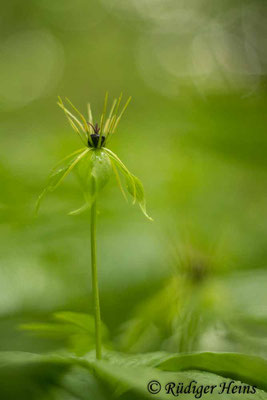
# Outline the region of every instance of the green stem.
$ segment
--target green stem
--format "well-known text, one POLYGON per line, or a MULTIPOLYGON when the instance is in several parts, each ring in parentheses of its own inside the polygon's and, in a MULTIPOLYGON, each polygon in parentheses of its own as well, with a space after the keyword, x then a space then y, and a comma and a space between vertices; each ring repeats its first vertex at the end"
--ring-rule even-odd
POLYGON ((99 295, 98 282, 97 273, 96 250, 96 200, 94 200, 91 207, 91 258, 92 278, 92 282, 93 300, 94 306, 95 328, 96 354, 96 359, 101 359, 101 325, 100 308, 99 295))

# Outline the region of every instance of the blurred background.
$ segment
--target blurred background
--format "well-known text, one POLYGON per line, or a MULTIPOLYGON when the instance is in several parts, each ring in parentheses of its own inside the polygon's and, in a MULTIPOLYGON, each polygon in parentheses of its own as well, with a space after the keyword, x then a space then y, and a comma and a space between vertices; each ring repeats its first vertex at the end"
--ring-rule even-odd
POLYGON ((266 98, 267 42, 266 2, 259 0, 216 1, 206 0, 100 0, 96 1, 76 0, 32 0, 25 2, 14 0, 2 4, 0 31, 0 136, 0 219, 0 350, 17 350, 43 352, 64 347, 69 338, 32 335, 19 329, 20 324, 50 321, 52 312, 67 310, 92 313, 89 234, 89 213, 74 217, 66 213, 82 205, 82 195, 74 176, 68 177, 63 186, 45 199, 38 218, 34 219, 34 205, 52 166, 67 154, 81 147, 79 139, 71 129, 56 102, 58 95, 68 97, 85 114, 87 101, 91 102, 94 114, 100 114, 106 89, 115 98, 121 91, 134 97, 110 146, 144 183, 149 213, 154 219, 153 224, 144 218, 139 209, 124 201, 113 179, 105 189, 99 206, 98 245, 102 317, 109 332, 109 347, 130 353, 164 350, 172 352, 200 350, 237 351, 263 355, 267 354, 267 244, 267 165, 266 98))

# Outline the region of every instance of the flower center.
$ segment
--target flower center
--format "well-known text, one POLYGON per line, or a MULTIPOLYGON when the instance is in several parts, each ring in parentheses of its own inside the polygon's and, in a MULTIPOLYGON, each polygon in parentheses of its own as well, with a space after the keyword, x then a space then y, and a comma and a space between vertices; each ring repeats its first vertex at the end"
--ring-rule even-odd
MULTIPOLYGON (((91 144, 89 140, 88 141, 88 146, 91 147, 97 148, 98 146, 99 141, 100 137, 101 136, 97 133, 95 133, 90 135, 93 145, 91 144)), ((106 139, 104 135, 102 135, 101 138, 101 142, 100 146, 101 148, 104 144, 105 142, 105 138, 106 139)))

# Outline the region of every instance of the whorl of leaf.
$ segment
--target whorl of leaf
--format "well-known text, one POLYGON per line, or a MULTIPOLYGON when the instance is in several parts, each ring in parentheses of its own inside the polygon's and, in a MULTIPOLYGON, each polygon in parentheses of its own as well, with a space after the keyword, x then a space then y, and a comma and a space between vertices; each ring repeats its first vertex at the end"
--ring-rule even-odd
POLYGON ((85 201, 85 204, 75 210, 70 212, 69 215, 77 215, 87 210, 108 181, 113 171, 119 187, 125 199, 127 199, 120 177, 120 173, 124 176, 126 189, 133 199, 133 204, 137 202, 145 216, 150 220, 153 220, 147 213, 146 208, 146 204, 143 185, 139 179, 129 171, 116 154, 106 147, 109 138, 116 130, 121 119, 131 100, 130 96, 120 111, 120 107, 122 99, 122 92, 117 100, 115 98, 108 113, 108 92, 106 92, 103 109, 100 120, 98 146, 93 145, 92 133, 96 134, 97 123, 94 125, 92 112, 90 104, 88 104, 88 121, 69 99, 66 100, 72 108, 75 115, 66 108, 60 96, 58 104, 65 114, 67 119, 71 126, 78 134, 86 147, 78 150, 67 156, 54 167, 49 176, 48 181, 43 191, 38 198, 36 206, 36 213, 38 212, 42 199, 48 192, 52 192, 58 187, 74 168, 82 165, 84 161, 87 165, 82 177, 78 172, 78 177, 81 184, 85 201), (101 141, 104 134, 106 139, 101 141), (90 154, 90 161, 86 156, 90 154), (101 147, 102 142, 105 144, 101 147))

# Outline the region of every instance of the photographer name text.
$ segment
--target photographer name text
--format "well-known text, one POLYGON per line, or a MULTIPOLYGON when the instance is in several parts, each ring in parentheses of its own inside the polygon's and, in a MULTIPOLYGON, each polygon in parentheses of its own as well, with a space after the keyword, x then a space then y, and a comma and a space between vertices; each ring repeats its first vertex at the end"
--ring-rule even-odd
POLYGON ((156 380, 152 380, 147 384, 147 389, 150 394, 157 394, 163 392, 168 395, 172 396, 177 397, 181 394, 188 394, 193 395, 196 399, 200 399, 205 394, 209 394, 230 395, 237 394, 235 395, 249 394, 251 395, 256 394, 256 386, 252 386, 247 384, 238 384, 234 381, 223 382, 217 385, 202 385, 193 379, 189 384, 185 384, 181 382, 177 383, 173 382, 168 382, 162 389, 161 383, 156 380))

